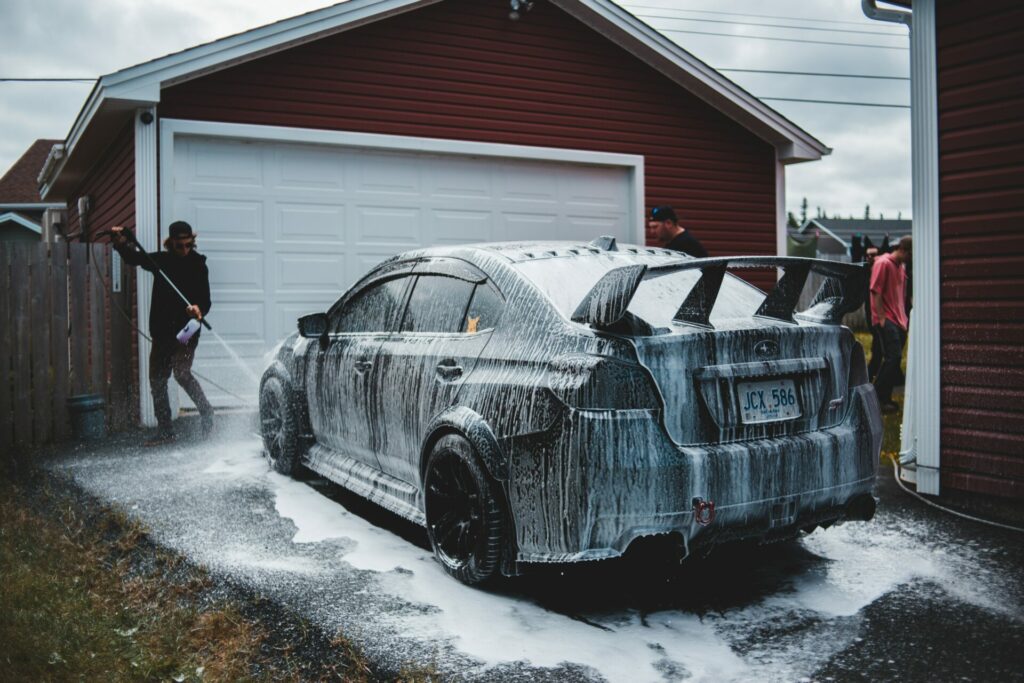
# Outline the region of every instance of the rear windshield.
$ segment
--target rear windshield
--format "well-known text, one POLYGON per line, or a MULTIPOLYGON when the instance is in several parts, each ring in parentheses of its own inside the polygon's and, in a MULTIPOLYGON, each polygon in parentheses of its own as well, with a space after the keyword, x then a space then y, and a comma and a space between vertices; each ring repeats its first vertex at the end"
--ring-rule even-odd
MULTIPOLYGON (((652 265, 661 264, 679 259, 660 257, 595 255, 591 257, 539 259, 517 263, 515 267, 549 297, 555 306, 566 318, 570 318, 587 293, 608 270, 638 263, 652 265)), ((700 270, 685 270, 654 277, 648 276, 640 285, 628 310, 654 327, 669 327, 676 312, 700 277, 700 270)), ((763 301, 764 293, 735 276, 727 273, 711 314, 711 321, 751 317, 763 301)))

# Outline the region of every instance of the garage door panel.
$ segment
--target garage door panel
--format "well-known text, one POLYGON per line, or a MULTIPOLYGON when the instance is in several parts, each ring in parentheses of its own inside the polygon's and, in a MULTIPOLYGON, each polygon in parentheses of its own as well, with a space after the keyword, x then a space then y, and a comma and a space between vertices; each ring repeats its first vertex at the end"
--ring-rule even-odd
POLYGON ((438 157, 439 163, 425 175, 425 195, 445 199, 473 200, 490 202, 493 195, 493 174, 487 169, 481 169, 480 161, 475 159, 462 159, 444 160, 438 157))
POLYGON ((308 192, 312 194, 328 192, 339 192, 344 190, 346 186, 347 162, 331 149, 324 149, 308 146, 281 147, 278 151, 275 167, 277 171, 272 185, 275 189, 293 192, 308 192))
POLYGON ((361 194, 416 195, 420 195, 420 166, 415 159, 406 154, 375 154, 363 152, 355 159, 355 176, 357 180, 356 191, 361 194))
POLYGON ((315 243, 316 248, 321 248, 326 244, 341 247, 345 241, 345 205, 286 204, 278 203, 275 208, 277 217, 275 235, 276 239, 292 243, 297 242, 315 243))
POLYGON ((345 257, 344 253, 330 254, 286 253, 275 255, 276 273, 276 293, 288 292, 332 292, 343 286, 346 280, 345 269, 345 257))
POLYGON ((552 235, 557 235, 561 237, 565 234, 560 228, 560 222, 557 214, 530 213, 507 213, 502 213, 502 235, 497 239, 512 241, 552 239, 552 235))
POLYGON ((420 245, 420 208, 411 206, 402 207, 396 206, 363 206, 355 207, 355 230, 356 240, 361 244, 370 244, 392 242, 413 246, 420 245))
MULTIPOLYGON (((404 151, 384 152, 349 147, 260 141, 248 143, 213 138, 177 136, 174 148, 172 194, 161 201, 174 212, 163 220, 188 219, 200 234, 199 251, 208 256, 214 305, 210 322, 256 373, 262 370, 266 353, 296 329, 296 319, 311 312, 324 312, 355 282, 374 266, 401 252, 421 246, 499 240, 567 239, 591 240, 598 234, 612 234, 631 242, 630 218, 633 214, 631 176, 625 169, 546 161, 404 151)), ((232 391, 206 387, 215 407, 242 404, 231 392, 255 399, 255 388, 214 339, 204 339, 196 363, 196 370, 232 391)))
POLYGON ((213 248, 205 250, 210 278, 211 289, 219 292, 234 291, 243 293, 251 297, 262 296, 266 279, 264 273, 264 254, 260 252, 249 252, 229 251, 213 248))
POLYGON ((263 201, 217 201, 200 198, 194 200, 192 204, 193 227, 199 232, 207 232, 216 233, 218 239, 260 240, 264 239, 263 224, 263 201))
POLYGON ((186 184, 194 186, 217 185, 224 189, 228 186, 254 188, 263 187, 263 166, 261 158, 261 147, 257 145, 225 141, 215 142, 189 142, 187 152, 191 163, 185 165, 187 172, 183 179, 186 184))
POLYGON ((426 236, 428 244, 452 244, 469 243, 481 241, 491 241, 493 237, 494 214, 490 211, 475 211, 441 210, 435 209, 430 212, 429 231, 426 236))

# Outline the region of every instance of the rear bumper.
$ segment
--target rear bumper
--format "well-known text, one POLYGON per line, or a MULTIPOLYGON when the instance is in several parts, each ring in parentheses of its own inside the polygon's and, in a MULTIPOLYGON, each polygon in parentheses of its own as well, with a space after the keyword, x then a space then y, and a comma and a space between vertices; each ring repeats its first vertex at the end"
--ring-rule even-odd
POLYGON ((504 444, 511 466, 507 492, 516 532, 517 560, 523 562, 569 562, 609 558, 621 555, 636 537, 677 533, 690 548, 728 540, 750 538, 766 540, 792 534, 802 528, 868 516, 874 511, 865 498, 872 490, 881 442, 882 424, 873 388, 866 384, 851 391, 853 401, 846 419, 834 428, 793 436, 703 447, 678 447, 668 438, 655 413, 647 411, 591 412, 568 410, 554 428, 538 434, 508 439, 504 444), (699 524, 692 505, 695 498, 715 502, 715 519, 708 525, 699 524))

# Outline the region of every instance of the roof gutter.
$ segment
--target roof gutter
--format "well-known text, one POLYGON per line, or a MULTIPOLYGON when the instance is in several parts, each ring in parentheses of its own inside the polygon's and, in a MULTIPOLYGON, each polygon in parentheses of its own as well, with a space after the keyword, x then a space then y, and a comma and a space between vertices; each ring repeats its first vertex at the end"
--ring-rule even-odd
POLYGON ((912 24, 912 12, 900 10, 879 8, 876 4, 876 0, 862 0, 862 11, 868 18, 874 20, 905 24, 909 29, 912 24))

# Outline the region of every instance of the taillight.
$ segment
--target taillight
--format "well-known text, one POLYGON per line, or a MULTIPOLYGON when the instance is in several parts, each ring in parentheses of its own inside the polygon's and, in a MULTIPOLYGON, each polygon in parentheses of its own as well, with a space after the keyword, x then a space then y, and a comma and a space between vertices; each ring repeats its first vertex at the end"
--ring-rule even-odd
POLYGON ((850 357, 850 366, 848 387, 851 388, 868 383, 869 381, 864 352, 860 342, 855 340, 852 345, 850 357))
POLYGON ((548 386, 556 397, 570 407, 587 410, 646 410, 659 408, 661 404, 653 380, 643 367, 604 356, 581 354, 572 354, 557 358, 549 364, 548 386))

